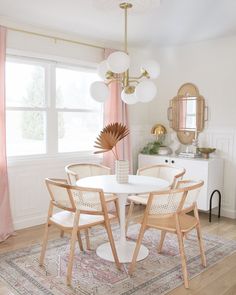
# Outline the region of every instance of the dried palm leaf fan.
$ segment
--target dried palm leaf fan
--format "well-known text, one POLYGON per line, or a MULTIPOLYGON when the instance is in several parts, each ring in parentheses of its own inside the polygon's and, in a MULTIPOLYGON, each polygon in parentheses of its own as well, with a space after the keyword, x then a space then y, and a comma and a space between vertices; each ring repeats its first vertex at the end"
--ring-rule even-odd
POLYGON ((117 161, 118 159, 117 146, 117 143, 129 134, 129 132, 128 128, 124 125, 116 122, 117 123, 113 123, 106 125, 100 133, 95 142, 96 145, 93 147, 101 149, 98 151, 94 152, 95 154, 102 153, 110 151, 112 151, 117 161))

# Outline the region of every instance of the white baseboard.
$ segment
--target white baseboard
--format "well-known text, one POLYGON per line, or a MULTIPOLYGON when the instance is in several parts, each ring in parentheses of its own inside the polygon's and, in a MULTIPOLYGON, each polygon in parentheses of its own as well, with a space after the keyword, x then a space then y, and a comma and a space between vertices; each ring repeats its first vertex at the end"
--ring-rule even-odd
POLYGON ((236 211, 231 209, 223 208, 221 210, 221 216, 227 217, 232 219, 236 219, 236 211))
POLYGON ((47 219, 47 215, 41 215, 43 216, 38 216, 32 217, 17 221, 13 221, 13 225, 15 230, 23 229, 26 228, 38 225, 43 224, 45 223, 47 219))
MULTIPOLYGON (((226 208, 222 207, 224 208, 221 208, 221 216, 226 217, 232 219, 236 219, 236 211, 234 210, 233 210, 226 208)), ((218 206, 217 208, 213 208, 212 211, 212 215, 218 215, 218 206)), ((209 214, 209 211, 201 211, 204 212, 208 214, 209 214)))

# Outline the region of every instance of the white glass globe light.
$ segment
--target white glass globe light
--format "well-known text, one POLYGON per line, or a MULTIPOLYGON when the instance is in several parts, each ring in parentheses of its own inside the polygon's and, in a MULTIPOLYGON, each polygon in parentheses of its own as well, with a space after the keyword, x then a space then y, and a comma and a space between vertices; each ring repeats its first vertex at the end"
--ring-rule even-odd
POLYGON ((152 79, 156 79, 160 74, 160 65, 154 60, 146 60, 146 61, 142 63, 141 68, 142 69, 147 71, 149 75, 150 78, 152 79))
POLYGON ((99 76, 104 80, 106 79, 106 74, 109 70, 107 62, 107 60, 103 60, 103 61, 99 63, 97 71, 99 76))
POLYGON ((93 82, 90 87, 90 93, 92 97, 92 98, 98 102, 105 102, 107 99, 109 95, 109 89, 107 85, 103 82, 99 81, 95 81, 97 82, 93 82))
POLYGON ((130 65, 130 58, 127 53, 120 51, 118 51, 116 52, 111 53, 107 59, 107 62, 109 70, 115 73, 119 74, 124 72, 127 71, 130 65))
POLYGON ((121 98, 124 103, 132 105, 133 104, 137 103, 138 101, 137 96, 136 98, 135 92, 134 92, 130 94, 131 93, 126 93, 124 89, 123 90, 121 93, 121 98))
POLYGON ((157 91, 155 84, 151 81, 149 80, 145 80, 141 82, 136 86, 136 88, 135 93, 137 97, 138 101, 143 102, 149 102, 154 99, 155 95, 156 95, 157 91))

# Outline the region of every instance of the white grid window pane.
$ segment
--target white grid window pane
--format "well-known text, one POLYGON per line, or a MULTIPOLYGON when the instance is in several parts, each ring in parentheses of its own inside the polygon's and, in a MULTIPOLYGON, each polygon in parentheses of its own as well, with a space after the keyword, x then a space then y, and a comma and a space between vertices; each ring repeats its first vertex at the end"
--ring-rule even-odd
POLYGON ((102 126, 101 113, 65 112, 58 112, 58 137, 59 135, 58 144, 58 152, 67 152, 84 151, 93 150, 94 142, 99 133, 102 126))
POLYGON ((27 64, 10 61, 6 61, 6 107, 45 107, 45 71, 44 67, 37 65, 27 64))
POLYGON ((76 69, 60 68, 56 68, 56 108, 87 109, 95 109, 100 110, 100 104, 92 99, 90 95, 90 85, 95 81, 99 79, 98 74, 94 71, 80 70, 76 69))
POLYGON ((46 153, 46 146, 45 131, 46 123, 45 116, 46 118, 46 113, 42 111, 7 111, 6 114, 7 143, 7 155, 10 156, 29 155, 38 154, 42 154, 46 153))

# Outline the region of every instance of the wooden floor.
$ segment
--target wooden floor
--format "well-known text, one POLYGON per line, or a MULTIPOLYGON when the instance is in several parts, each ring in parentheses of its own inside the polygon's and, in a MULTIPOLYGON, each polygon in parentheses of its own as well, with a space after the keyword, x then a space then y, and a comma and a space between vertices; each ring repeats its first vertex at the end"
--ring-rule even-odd
MULTIPOLYGON (((183 295, 187 294, 204 295, 236 295, 236 254, 233 254, 190 281, 190 289, 186 290, 182 285, 168 294, 172 295, 183 295)), ((4 242, 0 244, 0 253, 2 253, 32 245, 41 242, 44 229, 43 225, 17 231, 15 236, 11 237, 4 242)), ((213 234, 223 238, 234 239, 236 240, 236 220, 228 219, 223 217, 219 220, 214 215, 213 218, 212 223, 208 223, 207 214, 200 214, 202 228, 203 232, 213 234)), ((0 295, 13 295, 13 293, 5 286, 0 283, 0 295)), ((58 230, 50 229, 50 239, 59 238, 58 230)), ((140 215, 140 211, 135 214, 140 215)))

